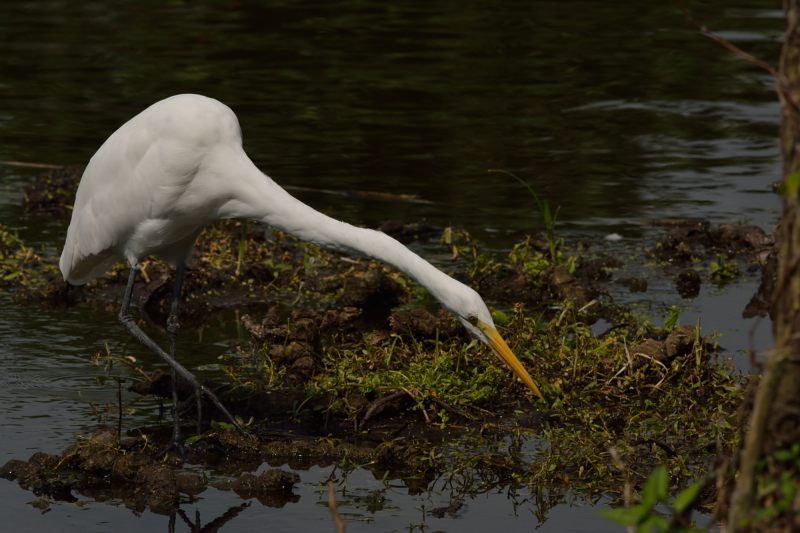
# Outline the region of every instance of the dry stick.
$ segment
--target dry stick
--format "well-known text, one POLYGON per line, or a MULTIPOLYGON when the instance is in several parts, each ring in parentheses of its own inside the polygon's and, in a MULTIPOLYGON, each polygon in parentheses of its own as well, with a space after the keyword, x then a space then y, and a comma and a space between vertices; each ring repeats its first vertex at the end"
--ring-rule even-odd
POLYGON ((757 352, 755 349, 755 342, 754 340, 755 332, 761 323, 763 318, 762 316, 758 316, 751 327, 749 328, 748 335, 748 353, 751 365, 751 369, 757 369, 759 372, 764 370, 762 363, 757 360, 757 352))
MULTIPOLYGON (((627 468, 618 450, 613 446, 608 449, 613 465, 625 476, 625 480, 623 492, 624 504, 625 508, 630 508, 633 504, 633 488, 627 468)), ((631 525, 626 528, 627 533, 634 533, 635 530, 631 525)))
POLYGON ((328 507, 335 525, 337 533, 346 533, 345 525, 338 512, 336 502, 334 485, 332 481, 328 481, 327 485, 328 489, 328 507))
MULTIPOLYGON (((286 186, 285 184, 284 188, 290 190, 355 198, 367 200, 376 200, 390 202, 401 202, 419 204, 427 204, 431 205, 436 203, 413 194, 400 194, 375 191, 343 190, 326 189, 298 186, 286 186)), ((60 169, 65 168, 65 165, 9 160, 0 160, 0 166, 41 169, 60 169)))
POLYGON ((694 18, 683 4, 683 2, 679 2, 686 18, 689 23, 697 28, 702 33, 733 53, 735 55, 747 62, 764 70, 777 80, 782 77, 775 68, 766 62, 743 50, 710 29, 703 23, 694 18))
POLYGON ((647 439, 639 439, 633 442, 636 444, 649 444, 657 446, 665 452, 671 457, 675 457, 679 454, 670 446, 664 442, 657 439, 649 438, 647 439))
POLYGON ((432 396, 431 400, 438 405, 447 411, 451 413, 461 417, 467 420, 475 420, 475 417, 471 415, 465 411, 458 408, 450 405, 437 398, 433 397, 432 396))
POLYGON ((768 63, 745 51, 734 44, 708 28, 707 26, 694 18, 682 0, 678 0, 677 3, 683 12, 688 23, 697 28, 702 34, 711 39, 741 59, 767 72, 774 80, 776 84, 776 92, 781 103, 789 105, 795 112, 800 113, 800 103, 796 100, 789 87, 788 81, 781 73, 768 63))
POLYGON ((332 195, 348 197, 366 200, 375 200, 391 202, 403 202, 419 204, 434 204, 434 202, 424 199, 412 194, 400 194, 372 191, 365 191, 341 189, 324 189, 299 186, 284 186, 285 189, 297 191, 332 195))
POLYGON ((363 428, 366 423, 375 413, 378 410, 386 404, 394 401, 405 396, 411 396, 407 391, 401 390, 375 400, 370 406, 359 424, 359 428, 363 428))
POLYGON ((59 165, 43 163, 28 162, 7 160, 0 160, 0 165, 4 166, 24 168, 54 169, 59 169, 64 168, 63 165, 59 165))

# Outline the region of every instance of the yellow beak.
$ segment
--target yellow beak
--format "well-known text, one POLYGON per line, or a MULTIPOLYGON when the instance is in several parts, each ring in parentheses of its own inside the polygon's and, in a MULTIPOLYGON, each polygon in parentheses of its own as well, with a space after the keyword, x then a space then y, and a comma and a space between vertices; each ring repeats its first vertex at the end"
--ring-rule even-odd
POLYGON ((525 368, 522 365, 495 328, 482 322, 478 322, 478 326, 487 337, 491 348, 505 363, 531 390, 539 399, 543 400, 543 396, 525 368))

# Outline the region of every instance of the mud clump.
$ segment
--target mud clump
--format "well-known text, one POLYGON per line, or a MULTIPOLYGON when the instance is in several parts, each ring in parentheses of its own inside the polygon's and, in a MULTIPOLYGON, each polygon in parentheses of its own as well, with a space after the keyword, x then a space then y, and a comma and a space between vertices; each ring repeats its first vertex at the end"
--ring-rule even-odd
POLYGON ((147 505, 152 512, 165 514, 176 508, 178 504, 178 490, 175 473, 174 469, 164 464, 147 464, 139 469, 137 473, 136 482, 145 487, 147 505))
POLYGON ((696 343, 700 342, 704 353, 714 348, 711 344, 703 338, 698 339, 694 327, 687 325, 682 325, 675 328, 662 340, 651 338, 645 340, 631 348, 630 352, 634 358, 634 368, 649 364, 649 361, 669 365, 673 359, 686 356, 694 352, 696 343))
POLYGON ((579 281, 577 277, 570 273, 566 268, 558 266, 551 269, 547 273, 549 282, 555 293, 556 299, 572 301, 578 307, 582 307, 588 303, 596 294, 591 288, 579 281))
POLYGON ((648 288, 648 283, 645 278, 637 277, 626 277, 618 279, 618 283, 627 288, 630 292, 635 293, 642 292, 646 292, 648 288))
POLYGON ((391 309, 399 304, 405 292, 397 282, 389 277, 383 269, 376 268, 361 272, 345 277, 343 284, 342 293, 337 302, 337 307, 355 307, 363 309, 366 316, 374 316, 378 320, 384 320, 391 309))
POLYGON ((457 517, 459 512, 462 508, 464 504, 464 500, 461 498, 456 498, 451 501, 449 505, 440 507, 434 508, 430 511, 433 516, 440 519, 446 516, 453 518, 457 517))
POLYGON ((242 316, 242 324, 258 347, 266 351, 271 361, 289 369, 288 377, 295 381, 304 382, 317 370, 323 338, 336 334, 340 339, 350 333, 355 334, 357 330, 353 322, 362 315, 362 310, 356 307, 349 306, 339 309, 330 309, 320 312, 305 308, 291 311, 285 321, 281 322, 278 307, 272 307, 265 314, 259 324, 249 315, 242 316))
POLYGON ((450 319, 449 315, 442 310, 435 316, 423 308, 412 308, 395 311, 387 320, 391 333, 410 335, 418 339, 434 339, 438 335, 444 337, 453 337, 461 335, 461 326, 450 319))
MULTIPOLYGON (((0 477, 17 481, 22 488, 56 500, 72 502, 77 500, 73 492, 88 494, 98 500, 117 499, 138 512, 149 508, 152 512, 166 514, 178 508, 181 493, 192 496, 202 493, 210 485, 205 476, 193 472, 180 470, 181 460, 171 455, 165 455, 142 438, 129 438, 117 443, 115 433, 108 429, 100 429, 83 442, 69 448, 59 455, 36 453, 28 461, 12 460, 0 467, 0 477)), ((231 479, 212 483, 215 487, 234 491, 246 498, 255 497, 267 505, 280 506, 299 498, 292 493, 292 487, 300 480, 296 474, 272 468, 257 476, 246 472, 231 479)), ((265 452, 258 440, 228 432, 220 432, 207 437, 225 447, 225 455, 238 465, 243 457, 260 461, 265 452)), ((203 447, 189 448, 191 459, 207 463, 214 458, 197 451, 203 447)))
POLYGON ((300 481, 300 477, 296 473, 288 472, 278 469, 269 469, 256 476, 248 473, 244 474, 230 484, 216 484, 216 488, 224 489, 228 487, 244 499, 257 498, 262 504, 272 507, 283 507, 286 503, 299 501, 299 497, 293 493, 294 485, 300 481))
POLYGON ((771 304, 774 300, 774 292, 777 284, 778 268, 778 255, 777 250, 774 246, 770 251, 766 259, 762 274, 761 281, 757 290, 743 312, 743 318, 751 318, 757 316, 765 316, 771 312, 771 304))
POLYGON ((774 244, 774 237, 767 234, 758 226, 752 225, 721 224, 713 234, 718 243, 723 243, 729 253, 739 250, 743 250, 751 252, 761 253, 770 249, 774 244))
POLYGON ((590 282, 607 281, 611 279, 613 271, 623 266, 623 264, 619 259, 606 255, 601 255, 593 258, 580 257, 575 270, 577 276, 585 282, 590 282))
POLYGON ((203 492, 206 488, 208 484, 208 481, 205 477, 195 473, 189 472, 180 472, 174 475, 177 490, 182 493, 194 496, 203 492))
POLYGON ((71 488, 68 480, 51 474, 58 466, 61 460, 59 456, 46 454, 42 452, 35 452, 28 461, 10 460, 0 468, 0 477, 10 480, 16 480, 22 489, 28 490, 38 495, 49 495, 58 500, 72 502, 78 500, 71 493, 71 488))
MULTIPOLYGON (((584 276, 577 268, 574 273, 562 265, 551 265, 533 275, 525 272, 525 265, 511 269, 503 267, 476 280, 479 292, 492 299, 509 300, 529 306, 533 309, 547 309, 546 303, 557 301, 570 301, 577 307, 582 307, 602 293, 591 277, 600 273, 596 271, 584 276)), ((602 278, 608 279, 607 275, 603 273, 602 278)))
POLYGON ((693 298, 698 295, 701 287, 701 280, 700 276, 696 271, 689 269, 684 269, 680 271, 675 280, 675 286, 678 294, 684 298, 693 298))
POLYGON ((749 225, 722 224, 714 228, 709 222, 695 219, 666 219, 650 223, 673 228, 649 251, 651 255, 672 264, 684 264, 716 254, 724 254, 729 256, 742 255, 763 259, 774 244, 774 238, 757 226, 749 225))
MULTIPOLYGON (((649 222, 653 225, 670 228, 668 233, 649 250, 649 254, 664 263, 666 267, 675 266, 681 268, 673 280, 677 291, 683 298, 692 298, 698 295, 701 285, 700 274, 688 267, 700 263, 708 264, 708 280, 715 285, 722 285, 739 275, 736 258, 741 258, 759 266, 766 263, 774 247, 774 237, 766 233, 758 226, 743 224, 724 224, 714 227, 707 221, 699 219, 662 219, 649 222)), ((748 313, 763 313, 763 306, 755 299, 748 313)), ((766 288, 760 292, 766 293, 766 288)))

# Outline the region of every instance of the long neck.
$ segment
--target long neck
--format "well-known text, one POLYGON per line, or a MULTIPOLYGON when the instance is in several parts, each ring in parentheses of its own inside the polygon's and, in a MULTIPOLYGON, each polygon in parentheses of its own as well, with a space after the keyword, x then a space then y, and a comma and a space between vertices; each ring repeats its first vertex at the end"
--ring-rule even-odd
POLYGON ((245 160, 238 169, 241 173, 230 178, 236 183, 237 195, 220 209, 219 218, 254 218, 285 231, 303 240, 346 253, 372 257, 395 267, 406 274, 424 287, 447 308, 452 309, 457 303, 450 300, 462 284, 436 268, 393 238, 379 231, 358 227, 332 218, 315 210, 292 196, 270 178, 258 170, 242 151, 245 160))

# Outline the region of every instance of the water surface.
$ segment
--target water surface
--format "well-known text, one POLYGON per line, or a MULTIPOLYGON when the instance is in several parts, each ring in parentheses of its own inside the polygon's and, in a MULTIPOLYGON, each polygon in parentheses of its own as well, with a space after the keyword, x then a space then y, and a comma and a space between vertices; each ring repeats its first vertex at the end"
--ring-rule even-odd
MULTIPOLYGON (((492 4, 444 2, 269 2, 116 2, 57 1, 3 2, 0 13, 0 159, 60 165, 84 163, 114 128, 154 101, 179 92, 197 92, 221 99, 239 114, 247 151, 263 170, 285 185, 341 191, 374 191, 416 195, 429 202, 373 201, 324 193, 298 192, 304 201, 336 217, 372 227, 390 218, 465 226, 489 248, 504 249, 525 233, 542 229, 530 197, 515 181, 486 169, 506 169, 522 177, 559 209, 559 233, 569 241, 582 239, 611 254, 638 259, 657 233, 640 223, 648 218, 698 216, 716 223, 746 221, 770 229, 779 217, 779 203, 770 185, 781 176, 777 137, 778 108, 769 78, 696 33, 670 3, 520 0, 492 4), (611 231, 624 236, 617 244, 602 240, 611 231)), ((39 450, 55 452, 95 427, 105 404, 115 401, 116 386, 96 380, 104 371, 89 364, 90 356, 106 348, 148 359, 117 325, 114 313, 76 309, 46 311, 17 305, 0 294, 0 355, 3 364, 0 463, 39 450)), ((380 490, 389 503, 373 512, 357 497, 340 502, 353 530, 406 531, 418 525, 449 531, 531 530, 540 522, 530 501, 515 507, 502 493, 469 500, 456 519, 434 519, 424 510, 449 503, 445 489, 412 496, 400 481, 378 482, 366 471, 355 471, 347 481, 347 491, 359 497, 380 490)), ((725 291, 705 286, 699 298, 684 302, 651 265, 651 290, 637 297, 618 292, 656 320, 671 303, 685 308, 682 320, 720 331, 727 353, 741 365, 751 323, 739 317, 757 281, 749 274, 725 291)), ((55 504, 46 515, 25 504, 35 497, 4 481, 0 486, 2 516, 19 531, 133 531, 167 529, 167 518, 148 513, 138 516, 114 504, 55 504)), ((711 0, 695 14, 727 38, 768 60, 776 57, 783 23, 773 1, 729 2, 711 0)), ((254 503, 224 530, 248 531, 268 524, 273 530, 332 529, 319 485, 331 468, 301 471, 300 501, 277 510, 254 503)), ((36 171, 0 164, 0 222, 18 228, 22 238, 56 254, 63 239, 65 220, 29 217, 20 208, 24 189, 36 171)), ((594 504, 577 500, 552 509, 540 529, 558 531, 617 530, 596 518, 594 504)), ((235 329, 227 323, 211 325, 204 340, 184 340, 210 360, 235 342, 235 329)), ((208 490, 196 507, 205 523, 241 502, 232 494, 208 490)), ((157 405, 138 399, 139 417, 155 421, 157 405)), ((757 347, 769 346, 768 325, 755 336, 757 347)))

